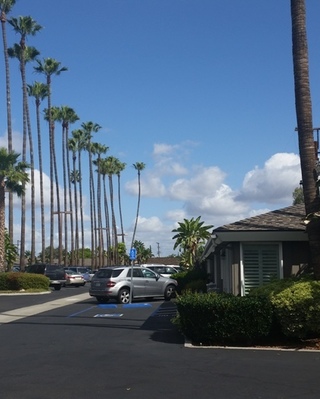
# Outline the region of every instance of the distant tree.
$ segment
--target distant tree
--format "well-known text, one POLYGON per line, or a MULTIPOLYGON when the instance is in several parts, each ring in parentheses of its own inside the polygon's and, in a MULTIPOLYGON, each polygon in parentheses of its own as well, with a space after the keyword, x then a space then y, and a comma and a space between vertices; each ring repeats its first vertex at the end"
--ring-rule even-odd
POLYGON ((210 225, 205 226, 203 221, 200 221, 201 215, 195 219, 194 218, 186 219, 182 222, 178 222, 179 227, 171 231, 176 234, 171 238, 175 240, 174 249, 179 248, 182 250, 182 256, 185 262, 185 267, 193 267, 199 259, 201 254, 202 248, 211 235, 210 230, 214 227, 210 225))
POLYGON ((295 188, 292 195, 293 197, 293 205, 302 204, 304 204, 304 198, 303 191, 302 187, 299 187, 295 188))
MULTIPOLYGON (((54 160, 55 156, 54 147, 54 127, 51 110, 51 90, 52 76, 59 76, 62 72, 67 71, 67 67, 60 67, 61 63, 54 59, 50 58, 46 58, 42 60, 44 61, 37 60, 37 65, 38 66, 34 67, 35 72, 42 74, 46 77, 46 82, 48 89, 48 110, 49 132, 50 154, 50 249, 53 251, 54 233, 54 168, 54 160)), ((51 262, 53 261, 53 252, 50 254, 51 262)), ((58 217, 58 221, 61 219, 58 217)))
POLYGON ((136 215, 134 228, 133 232, 132 241, 131 247, 134 247, 134 244, 137 226, 138 221, 139 217, 140 204, 141 194, 141 171, 145 169, 146 165, 142 162, 136 162, 133 166, 137 172, 138 180, 138 195, 137 210, 136 215))
MULTIPOLYGON (((45 249, 45 224, 44 201, 43 176, 42 148, 41 132, 40 121, 40 107, 41 103, 48 95, 48 85, 38 82, 34 82, 34 85, 28 85, 28 95, 35 98, 36 112, 37 129, 38 149, 39 168, 40 180, 40 197, 41 219, 41 251, 44 256, 45 249)), ((45 262, 44 257, 41 262, 45 262)))
POLYGON ((137 257, 136 256, 136 261, 138 264, 145 263, 152 257, 154 256, 152 252, 151 248, 146 248, 144 243, 141 241, 139 241, 135 240, 132 247, 136 249, 137 257))

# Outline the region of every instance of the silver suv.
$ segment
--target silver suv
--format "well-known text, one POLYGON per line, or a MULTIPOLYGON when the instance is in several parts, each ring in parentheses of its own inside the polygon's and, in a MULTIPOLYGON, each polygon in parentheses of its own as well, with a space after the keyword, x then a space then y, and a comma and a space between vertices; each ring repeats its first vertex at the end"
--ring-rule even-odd
POLYGON ((89 291, 90 296, 96 297, 97 301, 101 303, 106 303, 110 298, 115 299, 120 303, 125 304, 130 302, 130 291, 133 287, 131 299, 138 298, 144 298, 163 297, 168 300, 175 296, 177 281, 173 279, 163 277, 147 268, 119 266, 117 267, 109 267, 98 270, 93 277, 91 281, 91 285, 89 291), (132 277, 131 276, 131 270, 133 270, 132 277))

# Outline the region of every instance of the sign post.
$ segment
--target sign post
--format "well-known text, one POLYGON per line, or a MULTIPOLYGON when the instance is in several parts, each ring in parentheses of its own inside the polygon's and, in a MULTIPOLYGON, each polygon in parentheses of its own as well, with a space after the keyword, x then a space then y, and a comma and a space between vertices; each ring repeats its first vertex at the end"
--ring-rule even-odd
POLYGON ((130 297, 130 305, 132 301, 133 283, 133 265, 134 261, 136 258, 136 249, 131 247, 129 257, 131 261, 131 280, 130 297))

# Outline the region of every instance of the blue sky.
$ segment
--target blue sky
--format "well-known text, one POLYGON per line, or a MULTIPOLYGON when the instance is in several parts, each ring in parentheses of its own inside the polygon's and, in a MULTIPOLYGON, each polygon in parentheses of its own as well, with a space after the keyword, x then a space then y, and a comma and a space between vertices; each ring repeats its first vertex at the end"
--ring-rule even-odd
MULTIPOLYGON (((109 147, 108 155, 116 156, 128 165, 122 175, 123 214, 128 246, 131 241, 137 202, 137 175, 131 164, 144 161, 146 167, 142 174, 142 192, 139 221, 136 238, 151 247, 156 256, 158 244, 162 256, 173 253, 172 229, 184 218, 201 216, 205 223, 216 227, 259 213, 291 205, 293 191, 301 179, 298 151, 292 68, 290 2, 275 0, 127 0, 45 0, 18 0, 10 16, 30 15, 44 28, 37 35, 28 39, 28 45, 38 48, 41 58, 52 57, 69 69, 52 81, 53 106, 66 105, 75 109, 81 120, 70 128, 79 128, 82 122, 93 121, 103 127, 92 139, 109 147)), ((320 59, 319 30, 320 2, 307 0, 310 77, 315 128, 320 125, 320 59)), ((17 61, 11 60, 12 107, 15 151, 21 152, 22 115, 21 110, 21 84, 17 61)), ((0 111, 1 120, 0 145, 6 145, 6 122, 5 99, 2 95, 0 111)), ((28 65, 28 82, 43 81, 42 77, 33 73, 33 67, 28 65)), ((8 27, 9 47, 20 38, 8 27)), ((5 92, 4 61, 0 65, 3 93, 5 92)), ((15 236, 19 239, 19 221, 17 219, 15 236)), ((48 129, 43 122, 44 141, 48 129)))

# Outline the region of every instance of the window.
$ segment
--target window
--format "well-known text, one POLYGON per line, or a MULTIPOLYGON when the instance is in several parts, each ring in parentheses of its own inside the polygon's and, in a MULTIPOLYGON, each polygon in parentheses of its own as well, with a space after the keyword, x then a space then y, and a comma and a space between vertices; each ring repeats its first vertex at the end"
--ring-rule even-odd
POLYGON ((148 278, 156 278, 156 274, 150 270, 149 270, 142 268, 143 277, 148 278))
POLYGON ((243 265, 244 275, 245 295, 249 292, 251 288, 258 287, 269 282, 273 278, 278 278, 280 277, 279 246, 276 244, 264 245, 243 245, 243 265))

